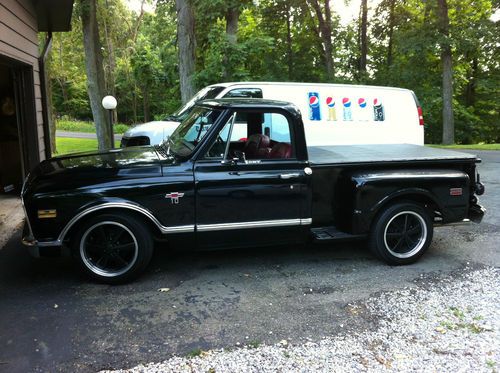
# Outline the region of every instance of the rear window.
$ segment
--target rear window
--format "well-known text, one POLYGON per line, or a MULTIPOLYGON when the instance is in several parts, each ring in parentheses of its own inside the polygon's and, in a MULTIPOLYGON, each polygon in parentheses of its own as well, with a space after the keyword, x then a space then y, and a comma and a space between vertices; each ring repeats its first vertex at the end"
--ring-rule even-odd
POLYGON ((232 90, 228 92, 224 95, 224 98, 261 98, 263 97, 262 92, 262 90, 258 88, 238 88, 232 90))

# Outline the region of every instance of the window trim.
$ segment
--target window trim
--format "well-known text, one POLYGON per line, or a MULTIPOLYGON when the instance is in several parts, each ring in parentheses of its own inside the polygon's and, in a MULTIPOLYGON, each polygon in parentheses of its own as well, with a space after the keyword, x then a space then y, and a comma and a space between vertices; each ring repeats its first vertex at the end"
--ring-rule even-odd
MULTIPOLYGON (((298 138, 294 124, 294 117, 291 113, 284 109, 278 108, 268 108, 264 109, 258 108, 227 108, 218 118, 216 122, 210 129, 213 133, 209 133, 204 137, 205 143, 203 146, 199 146, 195 153, 192 154, 191 160, 194 162, 204 162, 202 163, 216 162, 220 163, 221 159, 204 159, 204 156, 213 144, 216 136, 235 112, 247 112, 254 113, 258 112, 273 113, 278 113, 284 115, 289 124, 292 150, 292 156, 289 158, 264 158, 257 161, 266 161, 266 163, 273 161, 302 161, 307 160, 298 157, 299 152, 297 148, 298 138)), ((251 165, 251 163, 238 163, 238 165, 251 165)))

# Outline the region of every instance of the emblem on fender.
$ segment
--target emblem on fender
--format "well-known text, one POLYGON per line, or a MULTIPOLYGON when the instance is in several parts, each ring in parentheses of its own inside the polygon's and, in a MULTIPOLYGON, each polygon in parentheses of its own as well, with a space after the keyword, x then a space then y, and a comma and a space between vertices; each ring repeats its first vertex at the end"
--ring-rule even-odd
POLYGON ((179 204, 179 198, 180 198, 184 196, 184 193, 180 192, 172 192, 165 195, 165 198, 170 198, 172 204, 179 204))

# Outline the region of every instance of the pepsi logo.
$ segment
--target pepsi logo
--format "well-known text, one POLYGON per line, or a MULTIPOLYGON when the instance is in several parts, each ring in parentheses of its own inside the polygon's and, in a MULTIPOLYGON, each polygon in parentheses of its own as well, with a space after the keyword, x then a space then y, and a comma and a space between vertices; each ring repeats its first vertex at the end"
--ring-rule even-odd
POLYGON ((333 108, 335 106, 335 102, 333 98, 331 97, 327 97, 326 102, 327 106, 333 108))
POLYGON ((361 108, 365 108, 367 104, 365 99, 363 98, 359 98, 358 101, 358 103, 361 108))
POLYGON ((342 102, 344 107, 350 107, 351 105, 350 99, 348 98, 343 98, 342 102))
POLYGON ((376 97, 373 101, 373 105, 376 106, 379 104, 379 101, 376 97))
POLYGON ((310 96, 309 99, 309 104, 311 107, 315 107, 319 106, 319 98, 316 96, 310 96))

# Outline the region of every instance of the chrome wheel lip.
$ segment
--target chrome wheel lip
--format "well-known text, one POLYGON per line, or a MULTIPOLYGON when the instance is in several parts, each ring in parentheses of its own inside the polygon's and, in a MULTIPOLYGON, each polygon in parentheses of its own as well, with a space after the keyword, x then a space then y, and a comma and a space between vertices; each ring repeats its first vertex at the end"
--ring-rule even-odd
POLYGON ((384 244, 389 253, 395 257, 402 259, 410 258, 420 252, 424 246, 426 242, 428 236, 428 232, 427 225, 424 219, 421 215, 414 211, 406 210, 398 213, 391 218, 385 226, 384 233, 384 244), (392 250, 387 241, 387 232, 389 227, 394 220, 398 217, 405 214, 415 216, 420 224, 422 233, 417 243, 413 249, 408 252, 404 253, 399 253, 392 250))
POLYGON ((122 224, 115 221, 103 221, 95 224, 88 228, 84 233, 80 241, 79 252, 80 250, 80 257, 87 268, 95 274, 104 277, 110 278, 117 277, 124 274, 131 269, 136 262, 138 257, 138 245, 137 240, 135 236, 129 228, 122 224), (123 229, 132 237, 134 245, 134 255, 132 259, 129 264, 125 267, 117 271, 107 271, 100 268, 93 264, 86 254, 85 244, 88 236, 94 229, 98 227, 105 225, 112 225, 117 226, 123 229))

